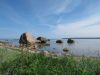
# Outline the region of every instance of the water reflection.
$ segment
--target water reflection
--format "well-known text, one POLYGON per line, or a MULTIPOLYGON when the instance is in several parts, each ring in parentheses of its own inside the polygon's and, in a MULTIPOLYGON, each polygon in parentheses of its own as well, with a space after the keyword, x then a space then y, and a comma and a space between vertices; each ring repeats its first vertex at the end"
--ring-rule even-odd
POLYGON ((43 48, 47 46, 50 47, 50 44, 39 44, 38 42, 37 47, 39 49, 43 48))

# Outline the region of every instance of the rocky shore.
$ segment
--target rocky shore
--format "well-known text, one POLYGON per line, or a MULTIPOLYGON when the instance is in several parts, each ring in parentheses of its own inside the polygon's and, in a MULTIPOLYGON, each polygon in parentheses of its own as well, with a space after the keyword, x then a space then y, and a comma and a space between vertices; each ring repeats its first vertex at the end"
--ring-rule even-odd
POLYGON ((25 52, 36 53, 40 53, 45 55, 46 56, 56 56, 58 55, 53 52, 46 51, 40 50, 39 50, 36 48, 24 47, 20 47, 13 45, 9 44, 9 43, 4 41, 0 41, 0 49, 7 49, 16 50, 21 52, 25 52))
MULTIPOLYGON (((19 39, 19 45, 17 46, 13 44, 9 44, 9 42, 5 41, 0 41, 0 48, 4 48, 9 49, 21 51, 25 51, 33 53, 41 53, 47 56, 57 56, 60 55, 54 52, 47 51, 43 50, 40 50, 41 47, 44 46, 42 47, 46 46, 50 46, 50 39, 45 38, 47 37, 41 37, 43 36, 37 37, 37 38, 32 35, 32 33, 28 32, 24 32, 26 33, 22 33, 19 39)), ((69 52, 68 54, 69 50, 68 48, 64 48, 63 50, 64 54, 62 55, 69 55, 69 52)), ((61 40, 58 40, 55 42, 60 44, 64 42, 61 40)))

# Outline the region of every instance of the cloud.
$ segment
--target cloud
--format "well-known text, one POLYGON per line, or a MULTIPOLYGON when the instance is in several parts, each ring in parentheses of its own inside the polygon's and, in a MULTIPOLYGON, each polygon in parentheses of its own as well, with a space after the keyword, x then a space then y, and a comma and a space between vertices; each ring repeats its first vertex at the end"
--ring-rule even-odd
MULTIPOLYGON (((49 4, 48 2, 48 6, 45 6, 49 8, 45 9, 47 8, 42 9, 42 12, 44 13, 38 14, 39 13, 35 14, 35 15, 40 23, 42 25, 47 27, 47 26, 51 28, 62 21, 63 21, 63 18, 61 17, 62 15, 61 14, 65 13, 69 13, 73 11, 79 4, 80 6, 81 0, 59 0, 61 1, 55 0, 47 0, 51 3, 49 4)), ((42 7, 37 7, 40 8, 42 7)))
POLYGON ((58 15, 59 14, 72 12, 79 4, 80 6, 81 0, 63 0, 63 2, 57 5, 59 6, 56 6, 55 11, 54 13, 58 15))
POLYGON ((85 8, 80 11, 80 13, 78 9, 79 14, 79 15, 73 12, 72 14, 79 16, 80 15, 81 17, 80 18, 76 17, 76 19, 74 18, 70 19, 70 23, 66 22, 67 19, 66 19, 62 17, 58 18, 57 23, 57 24, 52 30, 52 34, 53 34, 58 37, 90 37, 88 36, 93 37, 100 36, 99 31, 100 33, 100 28, 99 30, 100 26, 100 6, 99 8, 100 1, 98 0, 98 1, 85 4, 85 1, 83 5, 81 1, 81 0, 80 1, 80 2, 77 1, 79 0, 77 0, 76 7, 73 7, 72 3, 73 4, 72 2, 70 6, 70 3, 67 8, 65 5, 66 9, 62 10, 61 14, 62 13, 67 11, 67 9, 71 11, 70 12, 74 10, 75 10, 75 8, 79 5, 81 5, 85 8), (68 7, 71 8, 73 9, 68 9, 68 7))
POLYGON ((73 0, 65 0, 55 9, 55 13, 58 14, 65 12, 66 8, 68 8, 72 1, 73 0))
POLYGON ((61 36, 65 37, 69 36, 70 37, 81 37, 85 36, 83 37, 92 36, 100 36, 99 31, 100 33, 100 28, 99 30, 100 26, 100 15, 95 15, 87 18, 85 18, 81 20, 79 20, 75 22, 62 24, 58 24, 53 31, 53 33, 57 34, 56 35, 61 37, 61 36))
POLYGON ((45 24, 47 20, 48 22, 48 18, 50 18, 52 16, 58 16, 56 15, 61 16, 61 14, 65 13, 69 13, 73 11, 79 4, 80 6, 81 0, 58 0, 60 1, 56 0, 49 0, 45 2, 42 2, 40 6, 39 4, 41 3, 37 2, 36 1, 37 4, 35 8, 33 3, 35 2, 31 0, 29 0, 31 3, 31 7, 33 7, 33 12, 36 12, 35 15, 39 20, 41 23, 43 21, 45 24), (41 8, 42 6, 42 10, 41 8))
MULTIPOLYGON (((68 37, 79 36, 99 36, 99 33, 97 32, 100 32, 99 27, 100 29, 100 13, 99 15, 100 11, 100 0, 93 1, 91 0, 58 0, 43 0, 41 3, 41 0, 24 0, 26 1, 22 1, 21 6, 25 7, 25 9, 30 9, 26 11, 30 11, 27 13, 23 8, 21 11, 20 7, 19 9, 20 5, 18 5, 19 6, 17 10, 15 8, 18 6, 16 5, 16 7, 12 4, 10 6, 9 2, 3 1, 5 2, 0 3, 1 13, 0 11, 1 16, 3 14, 6 19, 5 20, 9 21, 13 24, 15 24, 15 26, 16 30, 20 32, 16 27, 19 27, 21 29, 22 26, 23 28, 23 30, 28 30, 33 32, 39 33, 39 28, 45 32, 49 32, 49 29, 53 30, 51 34, 51 36, 56 36, 56 35, 61 37, 65 37, 70 36, 68 37), (24 16, 25 14, 27 18, 26 19, 23 15, 22 17, 22 13, 24 12, 25 11, 24 16), (33 20, 34 22, 34 26, 30 23, 32 23, 33 20), (31 14, 28 15, 28 13, 29 13, 31 14), (34 31, 33 30, 34 28, 34 31)), ((48 33, 42 33, 48 35, 49 37, 48 33)), ((3 30, 7 30, 5 29, 0 29, 3 30)), ((10 29, 13 28, 12 26, 10 29)), ((10 2, 12 3, 14 2, 10 2)), ((20 0, 19 1, 20 3, 20 0)))

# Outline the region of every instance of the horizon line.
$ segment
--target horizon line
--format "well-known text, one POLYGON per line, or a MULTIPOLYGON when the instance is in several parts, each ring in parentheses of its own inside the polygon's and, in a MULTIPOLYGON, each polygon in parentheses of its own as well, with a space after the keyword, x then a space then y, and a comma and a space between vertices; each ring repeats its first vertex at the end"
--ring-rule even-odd
POLYGON ((66 38, 61 38, 64 39, 70 39, 68 38, 75 39, 100 39, 100 37, 70 37, 66 38))

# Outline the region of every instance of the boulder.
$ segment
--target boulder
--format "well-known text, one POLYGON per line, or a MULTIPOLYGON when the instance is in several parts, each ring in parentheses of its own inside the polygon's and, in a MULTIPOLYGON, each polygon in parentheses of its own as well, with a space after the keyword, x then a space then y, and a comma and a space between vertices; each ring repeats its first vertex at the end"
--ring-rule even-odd
POLYGON ((69 38, 67 41, 67 43, 71 44, 74 43, 74 40, 73 40, 69 38))
POLYGON ((33 45, 35 44, 35 38, 33 38, 32 34, 28 32, 24 33, 20 36, 19 44, 22 45, 28 45, 26 46, 30 45, 28 46, 33 45))
POLYGON ((63 43, 63 41, 61 40, 57 40, 56 43, 63 43))
POLYGON ((44 37, 38 37, 37 39, 38 43, 46 43, 48 40, 44 37))

